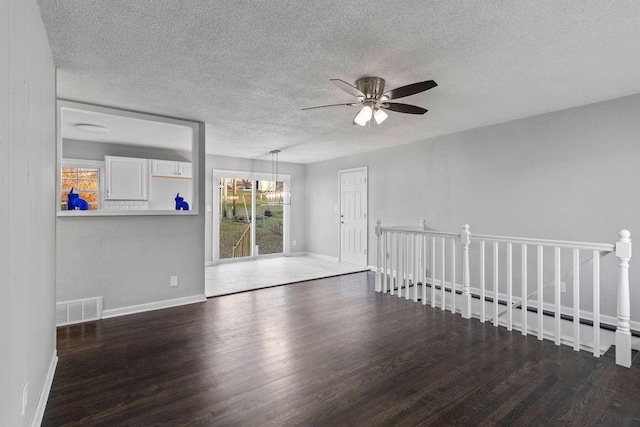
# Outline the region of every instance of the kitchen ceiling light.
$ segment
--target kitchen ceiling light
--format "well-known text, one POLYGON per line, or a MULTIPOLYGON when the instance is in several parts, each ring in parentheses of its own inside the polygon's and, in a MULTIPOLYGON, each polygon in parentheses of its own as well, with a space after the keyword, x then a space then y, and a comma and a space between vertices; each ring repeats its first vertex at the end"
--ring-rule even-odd
POLYGON ((103 126, 92 124, 76 124, 75 127, 79 129, 87 132, 98 133, 105 133, 109 132, 109 129, 103 126))

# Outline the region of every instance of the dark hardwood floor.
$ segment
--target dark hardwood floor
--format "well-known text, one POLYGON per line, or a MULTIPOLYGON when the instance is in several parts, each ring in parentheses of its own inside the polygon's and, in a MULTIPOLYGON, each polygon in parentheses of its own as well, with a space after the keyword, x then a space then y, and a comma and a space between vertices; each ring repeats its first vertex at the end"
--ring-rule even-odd
POLYGON ((590 354, 499 328, 391 296, 374 293, 372 273, 360 273, 216 298, 203 303, 58 328, 59 362, 44 419, 44 426, 76 425, 135 426, 174 425, 233 426, 298 425, 598 425, 615 426, 640 424, 640 367, 628 369, 616 366, 611 358, 594 359, 590 354))

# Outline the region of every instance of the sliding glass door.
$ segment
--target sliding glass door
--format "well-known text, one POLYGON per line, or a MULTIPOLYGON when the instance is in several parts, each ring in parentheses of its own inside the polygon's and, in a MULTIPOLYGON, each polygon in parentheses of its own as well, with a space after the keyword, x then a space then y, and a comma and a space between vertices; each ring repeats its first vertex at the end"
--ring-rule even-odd
POLYGON ((218 209, 217 239, 218 251, 218 260, 238 259, 263 255, 281 254, 285 252, 285 236, 287 228, 285 206, 278 200, 273 200, 274 190, 282 191, 285 187, 285 181, 274 182, 270 180, 243 177, 244 174, 231 174, 219 177, 214 174, 219 190, 217 195, 218 209))

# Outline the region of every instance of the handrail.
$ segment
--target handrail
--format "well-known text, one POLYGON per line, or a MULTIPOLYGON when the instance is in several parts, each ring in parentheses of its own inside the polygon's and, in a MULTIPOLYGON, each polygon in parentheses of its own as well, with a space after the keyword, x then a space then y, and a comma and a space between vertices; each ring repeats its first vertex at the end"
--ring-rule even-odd
POLYGON ((543 312, 549 303, 543 298, 544 288, 545 265, 554 272, 553 287, 553 337, 558 346, 562 341, 561 283, 569 273, 561 274, 561 267, 564 263, 561 249, 570 249, 572 254, 571 269, 573 273, 573 305, 568 308, 573 314, 573 347, 576 351, 581 348, 580 327, 580 268, 592 262, 593 322, 593 355, 600 356, 600 257, 613 252, 618 259, 617 322, 615 337, 616 363, 630 368, 631 358, 629 263, 631 256, 631 242, 629 230, 621 230, 615 244, 475 234, 471 234, 469 225, 464 225, 459 233, 427 229, 423 219, 418 227, 384 226, 378 220, 375 230, 378 248, 375 287, 376 292, 389 292, 409 299, 411 286, 414 301, 418 301, 420 291, 423 305, 429 299, 434 309, 438 303, 443 311, 447 305, 453 313, 460 313, 465 318, 479 315, 481 323, 487 320, 485 307, 487 300, 493 308, 493 322, 496 327, 502 322, 511 331, 513 326, 521 328, 523 335, 528 333, 529 323, 537 332, 538 339, 544 339, 546 333, 543 320, 543 312), (480 288, 480 312, 472 312, 470 285, 470 248, 478 252, 479 265, 474 273, 474 284, 480 288), (519 275, 514 271, 514 246, 520 257, 520 286, 514 295, 514 277, 519 275), (534 303, 537 321, 527 317, 527 301, 530 293, 539 295, 534 303), (462 265, 462 294, 457 297, 456 280, 456 265, 462 265), (519 292, 521 301, 519 308, 521 325, 514 324, 514 308, 519 292), (506 319, 499 320, 498 304, 506 298, 506 319), (580 263, 580 250, 591 251, 591 259, 580 263), (493 242, 489 258, 485 258, 486 242, 493 242), (485 284, 485 270, 494 276, 491 284, 485 284), (544 246, 553 248, 553 257, 545 256, 544 246), (536 269, 528 273, 527 264, 535 260, 536 269), (529 257, 526 248, 530 246, 538 247, 529 257), (456 263, 458 248, 462 249, 461 260, 456 263), (461 299, 462 303, 456 308, 456 299, 461 299), (427 285, 431 288, 430 297, 427 293, 427 285), (529 275, 533 280, 529 289, 529 275), (485 297, 485 292, 489 293, 493 297, 485 297))
POLYGON ((565 248, 574 249, 596 250, 606 252, 612 252, 615 248, 615 244, 598 243, 571 241, 555 240, 547 239, 501 236, 474 234, 472 235, 475 239, 509 243, 515 243, 565 248))

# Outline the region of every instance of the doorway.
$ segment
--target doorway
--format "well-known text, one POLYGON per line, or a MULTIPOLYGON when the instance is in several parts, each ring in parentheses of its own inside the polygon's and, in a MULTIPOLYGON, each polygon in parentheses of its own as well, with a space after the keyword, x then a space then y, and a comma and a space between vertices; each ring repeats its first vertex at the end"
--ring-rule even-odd
POLYGON ((366 167, 339 171, 340 193, 340 261, 361 266, 367 266, 367 245, 368 241, 367 230, 368 191, 367 180, 368 171, 366 167))

